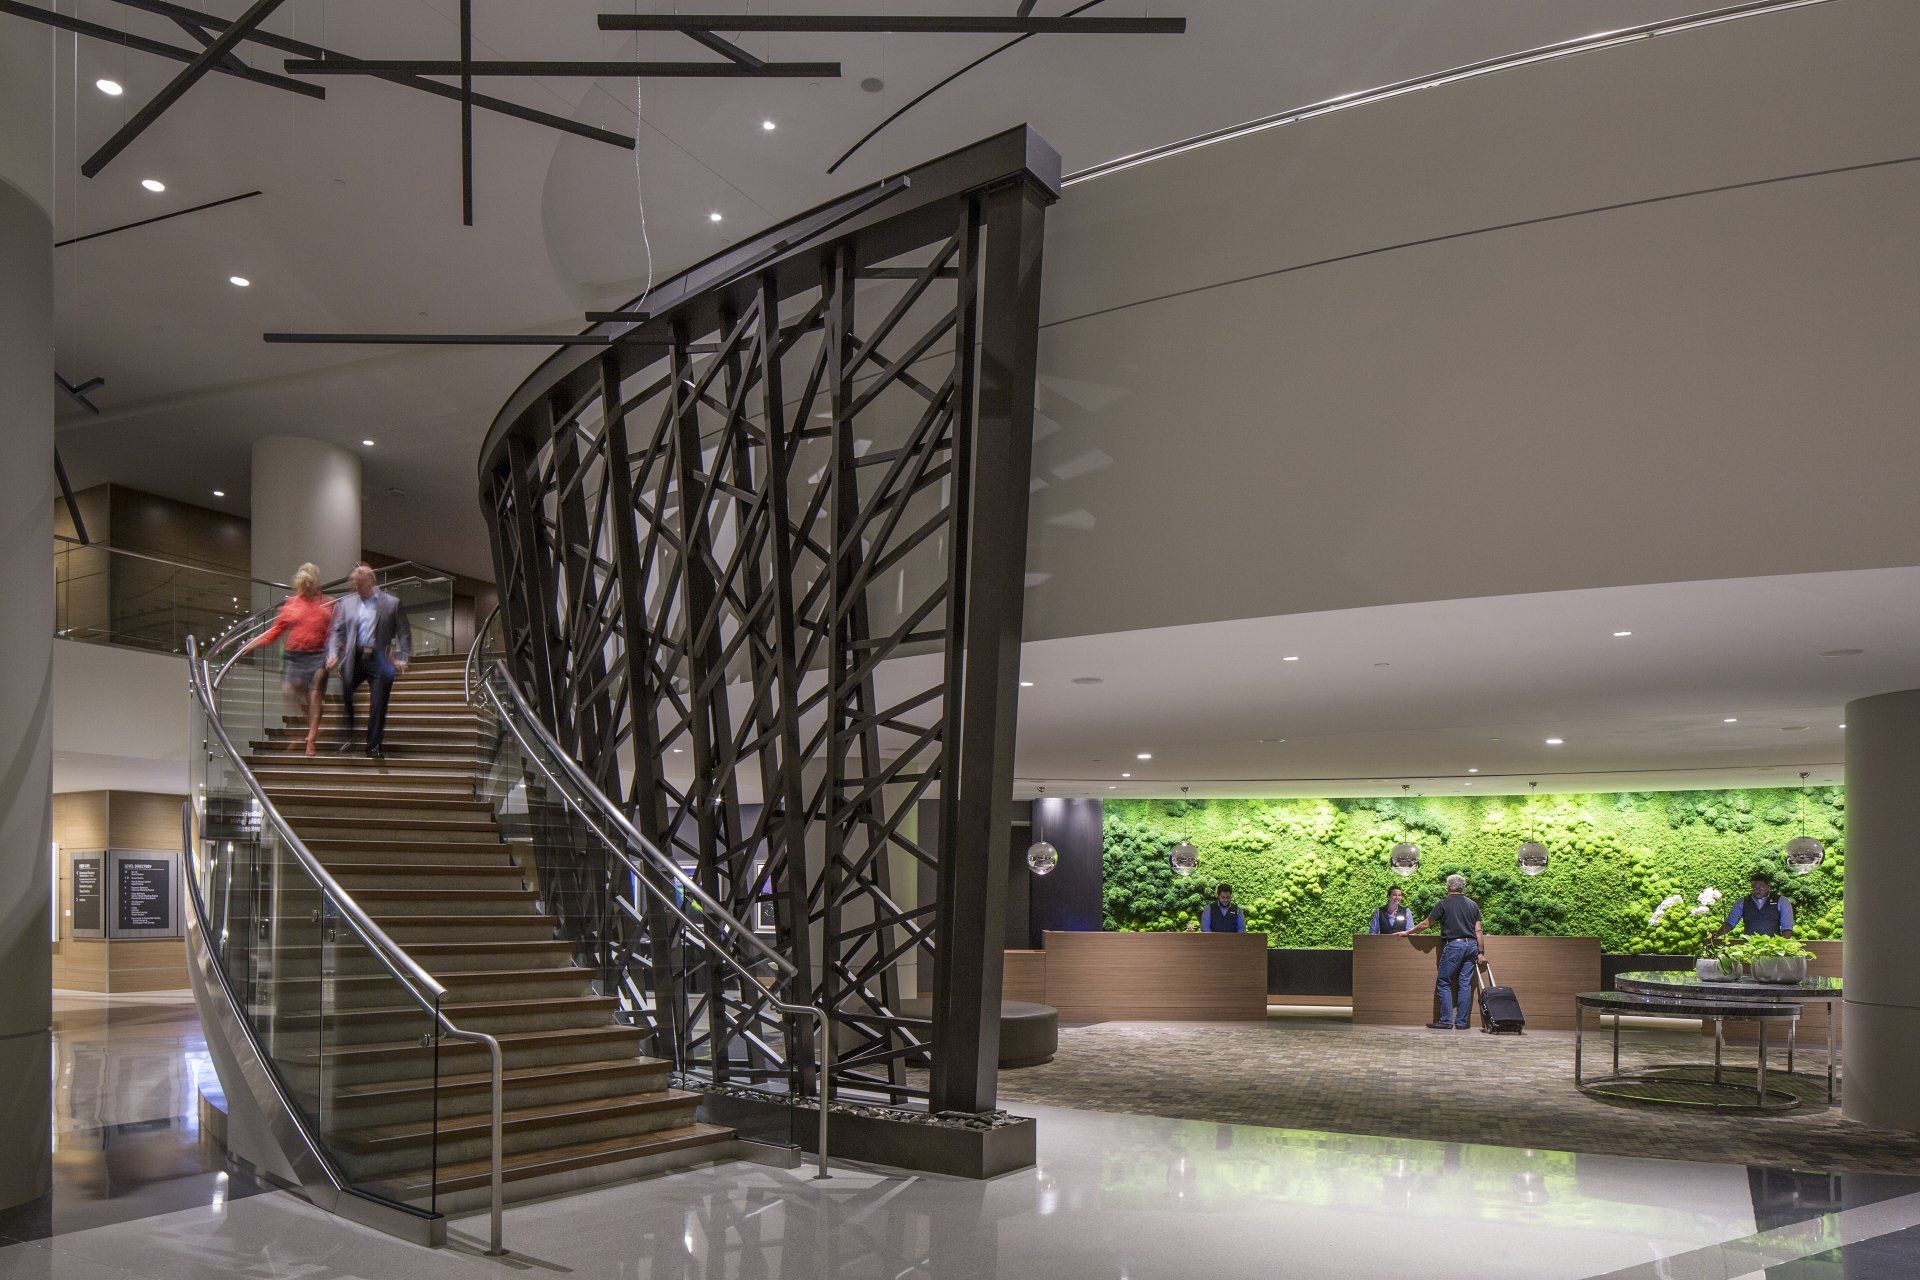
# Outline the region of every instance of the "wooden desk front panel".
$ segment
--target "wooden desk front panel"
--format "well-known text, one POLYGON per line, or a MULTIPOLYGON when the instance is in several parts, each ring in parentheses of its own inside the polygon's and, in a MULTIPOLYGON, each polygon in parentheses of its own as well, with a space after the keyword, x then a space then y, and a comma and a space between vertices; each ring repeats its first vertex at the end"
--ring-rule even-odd
POLYGON ((1033 950, 1006 950, 1004 954, 1002 995, 1003 1001, 1046 1004, 1046 952, 1033 950))
POLYGON ((1046 1001, 1066 1020, 1264 1021, 1266 1014, 1266 937, 1260 934, 1143 933, 1049 931, 1044 934, 1046 1001))
MULTIPOLYGON (((1601 989, 1601 948, 1598 938, 1562 937, 1487 936, 1487 953, 1497 983, 1514 988, 1530 1028, 1570 1030, 1574 1027, 1574 995, 1601 989)), ((1357 1025, 1422 1025, 1437 1018, 1436 955, 1441 945, 1438 936, 1424 934, 1411 937, 1356 935, 1354 939, 1353 1022, 1357 1025)))

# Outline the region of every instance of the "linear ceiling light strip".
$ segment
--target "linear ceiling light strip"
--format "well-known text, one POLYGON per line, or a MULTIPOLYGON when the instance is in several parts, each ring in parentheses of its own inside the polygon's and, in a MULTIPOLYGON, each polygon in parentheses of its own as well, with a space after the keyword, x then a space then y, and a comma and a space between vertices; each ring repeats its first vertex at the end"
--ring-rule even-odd
POLYGON ((272 14, 286 0, 255 0, 245 12, 209 44, 180 72, 135 114, 81 166, 82 175, 91 178, 97 176, 115 158, 196 84, 208 72, 214 70, 247 33, 272 14))
POLYGON ((726 13, 701 14, 600 14, 598 26, 605 31, 773 33, 858 34, 1174 35, 1186 33, 1185 17, 1141 18, 1038 18, 1029 16, 781 15, 726 13))
MULTIPOLYGON (((8 0, 0 0, 0 13, 12 15, 137 51, 183 63, 191 63, 200 55, 200 51, 169 44, 92 22, 8 0)), ((222 61, 213 67, 216 72, 314 98, 324 98, 324 89, 280 75, 222 61)))
MULTIPOLYGON (((634 138, 476 92, 470 96, 473 107, 628 150, 636 148, 634 138)), ((354 63, 361 61, 326 47, 258 30, 246 34, 245 41, 308 58, 322 58, 337 62, 354 63)), ((124 6, 168 17, 178 22, 201 24, 213 30, 224 29, 228 20, 163 0, 114 0, 124 6)), ((378 73, 374 78, 451 100, 461 100, 460 88, 400 73, 378 73)), ((323 96, 317 86, 275 75, 270 79, 314 96, 323 96)), ((192 56, 191 51, 181 49, 182 61, 192 56)), ((267 74, 256 72, 251 78, 267 74)))
POLYGON ((1063 188, 1155 161, 1297 122, 1489 74, 1740 19, 1781 12, 1832 2, 1828 0, 1753 0, 1747 3, 1572 39, 1362 91, 1336 97, 1117 158, 1067 175, 1062 181, 1063 188))

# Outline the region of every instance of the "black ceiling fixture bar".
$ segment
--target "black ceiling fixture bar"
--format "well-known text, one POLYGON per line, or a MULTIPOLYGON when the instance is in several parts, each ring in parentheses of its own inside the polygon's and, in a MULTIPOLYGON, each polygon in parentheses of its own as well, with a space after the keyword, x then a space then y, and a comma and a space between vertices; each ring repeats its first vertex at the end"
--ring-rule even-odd
POLYGON ((258 189, 219 199, 55 242, 54 248, 64 247, 140 227, 260 196, 264 193, 258 189))
POLYGON ((61 455, 56 447, 54 454, 54 469, 57 482, 77 540, 82 545, 90 545, 90 539, 61 455))
MULTIPOLYGON (((627 150, 635 148, 634 138, 487 95, 475 93, 470 95, 473 108, 485 110, 627 150)), ((337 62, 358 63, 358 59, 312 43, 257 30, 247 34, 245 41, 308 58, 323 58, 337 62)), ((214 30, 225 28, 228 20, 163 0, 114 0, 122 5, 171 18, 180 22, 203 24, 214 30)), ((376 73, 375 78, 451 100, 463 100, 460 88, 400 73, 376 73)), ((274 74, 269 81, 318 97, 324 93, 316 86, 274 74)), ((192 57, 191 51, 180 50, 181 61, 192 57)), ((259 78, 267 73, 255 72, 246 78, 259 78)), ((112 33, 110 38, 119 39, 119 33, 112 33)))
POLYGON ((81 166, 82 175, 94 178, 116 157, 220 62, 247 33, 272 14, 286 0, 254 0, 247 10, 208 45, 167 85, 137 112, 81 166))
POLYGON ((1011 16, 855 15, 785 15, 712 13, 708 14, 601 14, 598 20, 602 31, 777 33, 846 34, 890 33, 899 34, 940 34, 1083 35, 1106 34, 1173 35, 1186 33, 1185 17, 1100 18, 1011 16))
POLYGON ((57 385, 69 398, 92 414, 97 416, 101 410, 86 397, 92 392, 105 385, 105 378, 96 376, 78 385, 71 384, 56 372, 54 376, 57 385))
POLYGON ((835 62, 763 63, 755 68, 735 61, 690 63, 683 62, 479 60, 466 64, 458 60, 405 59, 344 61, 328 59, 288 59, 283 67, 289 75, 378 75, 388 73, 423 75, 460 75, 470 67, 470 75, 484 77, 629 78, 838 78, 842 66, 835 62))
POLYGON ((620 340, 617 336, 601 334, 539 335, 519 334, 340 333, 267 332, 262 335, 264 341, 271 344, 374 345, 570 346, 608 346, 620 340))
POLYGON ((473 127, 472 100, 473 76, 471 0, 460 0, 459 15, 461 68, 460 73, 462 156, 462 191, 463 225, 473 226, 473 127))
MULTIPOLYGON (((191 63, 199 56, 199 52, 66 15, 7 0, 0 0, 0 13, 16 16, 137 51, 183 63, 191 63)), ((220 61, 212 70, 242 79, 314 98, 324 98, 326 92, 317 86, 291 79, 282 75, 220 61)))

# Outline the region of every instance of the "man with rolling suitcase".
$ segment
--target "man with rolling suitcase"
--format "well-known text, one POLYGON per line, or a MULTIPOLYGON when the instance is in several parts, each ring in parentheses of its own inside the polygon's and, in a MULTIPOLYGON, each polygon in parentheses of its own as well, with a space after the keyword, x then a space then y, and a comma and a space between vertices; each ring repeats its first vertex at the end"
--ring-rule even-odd
POLYGON ((1473 978, 1476 967, 1484 958, 1484 942, 1481 925, 1482 916, 1480 906, 1465 894, 1466 878, 1457 872, 1446 879, 1447 894, 1433 906, 1427 918, 1403 934, 1411 935, 1438 924, 1443 941, 1437 956, 1436 992, 1439 1006, 1439 1019, 1425 1025, 1430 1029, 1468 1029, 1471 1017, 1473 978))

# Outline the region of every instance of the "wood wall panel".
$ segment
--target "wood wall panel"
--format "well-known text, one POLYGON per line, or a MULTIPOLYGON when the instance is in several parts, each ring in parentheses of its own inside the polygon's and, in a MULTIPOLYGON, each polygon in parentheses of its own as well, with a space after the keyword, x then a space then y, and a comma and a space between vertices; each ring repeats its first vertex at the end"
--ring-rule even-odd
POLYGON ((1047 1003, 1046 976, 1046 953, 1042 950, 1022 950, 1005 951, 1003 970, 1002 999, 1009 1002, 1047 1003))
MULTIPOLYGON (((1574 995, 1601 989, 1601 950, 1598 938, 1487 936, 1487 954, 1498 984, 1513 987, 1531 1029, 1571 1030, 1574 1025, 1574 995)), ((1360 935, 1354 937, 1353 1022, 1357 1025, 1423 1025, 1437 1018, 1436 957, 1441 940, 1432 934, 1407 937, 1360 935)))
MULTIPOLYGON (((53 834, 60 847, 61 940, 52 945, 52 981, 55 988, 105 993, 185 990, 189 984, 184 940, 133 940, 75 939, 69 935, 70 921, 64 914, 70 899, 70 855, 74 852, 104 851, 111 848, 171 850, 179 847, 182 796, 147 793, 94 791, 59 794, 53 797, 53 834)), ((175 909, 188 909, 183 897, 175 909)))
POLYGON ((1045 938, 1045 1002, 1057 1008, 1063 1020, 1263 1021, 1266 1016, 1266 936, 1258 934, 1152 933, 1047 931, 1045 938))

